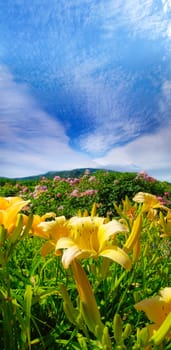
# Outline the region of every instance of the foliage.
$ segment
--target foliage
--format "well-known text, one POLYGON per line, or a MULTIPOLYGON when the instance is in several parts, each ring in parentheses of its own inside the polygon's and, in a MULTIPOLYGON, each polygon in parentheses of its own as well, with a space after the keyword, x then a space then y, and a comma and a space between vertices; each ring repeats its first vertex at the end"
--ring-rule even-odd
MULTIPOLYGON (((166 201, 167 205, 170 206, 171 200, 171 184, 164 182, 158 181, 149 176, 145 173, 122 173, 111 171, 103 171, 101 170, 83 174, 77 170, 77 171, 70 173, 73 175, 81 173, 81 175, 77 177, 62 177, 58 175, 52 178, 42 177, 39 180, 34 178, 33 179, 9 180, 6 182, 1 183, 0 192, 1 196, 19 196, 25 199, 31 199, 31 204, 28 211, 41 215, 52 211, 59 215, 64 215, 68 218, 76 214, 78 210, 83 211, 85 209, 90 213, 92 206, 94 202, 98 203, 98 207, 97 211, 100 216, 116 216, 116 211, 113 203, 120 204, 126 195, 131 200, 136 193, 140 191, 151 193, 161 197, 161 200, 166 201)), ((67 176, 67 171, 63 173, 67 176)))
POLYGON ((56 177, 51 180, 46 178, 22 183, 22 181, 7 182, 1 186, 0 210, 0 342, 2 350, 66 349, 70 350, 85 349, 122 349, 155 349, 170 350, 171 326, 171 217, 170 201, 171 185, 151 178, 146 174, 120 173, 98 171, 92 174, 86 174, 76 178, 64 178, 56 177), (159 310, 157 320, 154 312, 151 317, 148 312, 148 302, 152 311, 154 301, 159 310), (151 326, 155 329, 156 333, 153 333, 151 326), (6 195, 13 197, 5 199, 6 195), (56 214, 46 214, 52 211, 56 214))

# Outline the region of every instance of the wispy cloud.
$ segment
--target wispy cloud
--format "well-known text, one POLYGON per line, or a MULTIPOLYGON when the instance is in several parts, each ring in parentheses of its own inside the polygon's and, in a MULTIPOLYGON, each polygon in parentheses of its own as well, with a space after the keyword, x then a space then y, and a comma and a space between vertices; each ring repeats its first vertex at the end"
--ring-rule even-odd
POLYGON ((161 0, 161 1, 163 5, 163 10, 165 13, 169 12, 169 9, 171 9, 171 0, 161 0))
POLYGON ((159 178, 171 181, 170 149, 170 144, 171 124, 168 128, 165 127, 156 133, 152 135, 146 135, 142 136, 126 145, 114 148, 108 152, 106 156, 100 158, 96 158, 95 161, 107 168, 112 168, 116 170, 131 171, 147 171, 150 175, 154 175, 159 178))
MULTIPOLYGON (((99 68, 99 63, 97 59, 97 65, 95 65, 94 59, 91 67, 91 60, 86 59, 86 61, 82 63, 72 70, 73 77, 72 80, 72 94, 74 99, 78 105, 82 103, 84 111, 83 117, 87 119, 85 124, 89 124, 89 128, 81 128, 81 132, 77 136, 77 142, 82 149, 90 153, 104 152, 113 144, 120 141, 122 137, 129 137, 138 132, 134 129, 133 125, 138 124, 138 122, 132 120, 132 125, 130 129, 126 131, 126 121, 129 117, 126 114, 126 102, 129 91, 124 88, 128 83, 129 87, 133 84, 123 79, 122 73, 117 70, 112 72, 115 77, 115 82, 112 83, 113 87, 110 84, 105 73, 103 65, 101 61, 102 69, 100 75, 96 76, 96 72, 99 68)), ((82 121, 81 126, 84 125, 84 121, 82 121)), ((143 122, 139 121, 140 125, 143 122)))
POLYGON ((63 125, 55 119, 50 116, 40 108, 35 99, 31 95, 27 86, 23 84, 16 83, 13 76, 6 67, 0 67, 1 78, 0 79, 0 105, 1 127, 1 142, 3 141, 8 146, 12 144, 16 143, 16 147, 21 144, 25 145, 30 143, 30 148, 34 147, 34 142, 29 142, 30 137, 32 141, 42 138, 44 134, 48 137, 49 136, 58 140, 58 143, 61 139, 64 143, 68 141, 63 125))
POLYGON ((167 24, 167 19, 165 15, 170 5, 170 0, 166 1, 163 0, 163 5, 155 0, 129 0, 125 1, 119 0, 108 0, 104 2, 102 1, 97 3, 93 10, 91 14, 91 19, 97 23, 101 28, 104 32, 103 34, 106 39, 112 39, 116 32, 121 31, 126 31, 130 37, 134 37, 138 35, 140 37, 148 37, 148 39, 155 39, 161 37, 165 35, 167 24))
POLYGON ((70 169, 76 167, 92 166, 96 165, 89 158, 72 150, 69 146, 69 139, 62 124, 44 111, 32 96, 27 86, 17 83, 7 67, 1 66, 0 91, 0 122, 1 134, 0 138, 1 150, 0 162, 1 166, 1 176, 5 175, 10 177, 21 176, 26 176, 29 174, 35 174, 51 170, 70 169))
POLYGON ((165 81, 162 87, 160 87, 161 71, 158 74, 157 81, 153 72, 155 69, 157 74, 157 64, 153 64, 150 70, 146 70, 144 77, 144 71, 134 72, 124 71, 124 67, 113 67, 110 71, 110 77, 106 72, 106 62, 102 60, 101 64, 97 61, 86 58, 86 60, 82 62, 72 69, 72 95, 78 105, 82 103, 84 110, 83 118, 86 114, 86 124, 88 119, 90 127, 81 129, 80 134, 77 135, 77 144, 85 151, 94 155, 101 155, 110 149, 111 146, 129 142, 148 130, 151 134, 151 126, 155 130, 161 124, 169 120, 168 110, 170 109, 169 102, 169 97, 164 99, 164 95, 168 94, 169 81, 165 81), (164 111, 160 106, 165 103, 164 111), (158 92, 156 92, 156 83, 158 86, 158 92), (96 74, 100 68, 100 73, 96 74))
MULTIPOLYGON (((18 5, 17 12, 12 0, 2 4, 3 15, 0 25, 0 57, 11 70, 4 66, 0 67, 0 115, 1 131, 0 140, 3 151, 1 155, 1 170, 6 174, 12 172, 12 176, 18 176, 18 172, 22 170, 22 174, 43 172, 49 170, 85 166, 97 166, 90 158, 94 157, 102 163, 111 163, 114 156, 116 166, 116 153, 124 160, 126 165, 140 168, 140 159, 135 150, 138 162, 133 154, 134 145, 139 150, 143 164, 147 151, 143 145, 144 141, 155 153, 156 139, 160 145, 161 157, 167 152, 165 144, 161 140, 165 132, 163 125, 169 126, 171 103, 170 95, 171 83, 170 79, 171 23, 170 18, 171 0, 102 0, 96 1, 90 0, 50 1, 48 5, 40 1, 18 5), (8 18, 10 25, 6 25, 8 18), (39 16, 34 15, 39 11, 39 16)), ((150 160, 151 169, 154 161, 150 160)))
MULTIPOLYGON (((102 166, 120 170, 128 170, 137 172, 143 170, 147 171, 148 173, 157 177, 164 180, 171 181, 171 174, 170 151, 171 143, 170 139, 171 131, 171 123, 169 117, 166 124, 163 118, 162 125, 159 129, 152 133, 141 135, 136 139, 122 146, 115 147, 108 152, 107 152, 105 156, 93 159, 102 166)), ((171 81, 166 81, 163 82, 161 90, 161 97, 159 103, 161 109, 161 113, 166 113, 167 114, 169 110, 168 105, 171 109, 171 101, 170 97, 171 91, 171 81)))
MULTIPOLYGON (((88 29, 94 31, 94 36, 98 35, 98 40, 95 46, 92 45, 91 50, 88 50, 88 46, 78 52, 74 51, 74 56, 72 51, 69 57, 68 64, 60 74, 74 101, 80 107, 81 111, 79 119, 80 123, 80 127, 75 140, 72 144, 91 154, 104 154, 114 144, 129 142, 143 133, 149 128, 153 126, 154 129, 159 126, 161 120, 161 109, 155 87, 156 83, 154 75, 158 76, 158 86, 163 72, 160 63, 160 58, 157 59, 158 52, 152 50, 150 45, 146 48, 146 41, 156 40, 157 46, 160 45, 157 40, 169 36, 169 21, 162 8, 162 3, 156 2, 152 0, 128 0, 127 2, 111 0, 95 2, 87 1, 86 5, 89 5, 89 12, 86 24, 88 29), (116 38, 121 29, 121 46, 125 47, 125 41, 131 38, 130 49, 124 52, 120 47, 116 38), (99 50, 104 46, 104 35, 107 35, 105 47, 104 51, 99 50), (139 67, 132 69, 133 64, 129 60, 139 67), (129 50, 134 50, 133 56, 130 54, 129 50), (137 53, 141 48, 141 54, 137 53), (82 120, 86 115, 86 121, 82 120), (124 63, 127 67, 125 70, 124 63)), ((80 15, 81 11, 80 1, 75 5, 80 15)), ((82 38, 86 39, 83 27, 82 38)), ((162 117, 167 122, 166 112, 162 117)), ((161 46, 161 57, 165 53, 161 46)), ((78 40, 77 35, 73 39, 75 43, 78 40)))

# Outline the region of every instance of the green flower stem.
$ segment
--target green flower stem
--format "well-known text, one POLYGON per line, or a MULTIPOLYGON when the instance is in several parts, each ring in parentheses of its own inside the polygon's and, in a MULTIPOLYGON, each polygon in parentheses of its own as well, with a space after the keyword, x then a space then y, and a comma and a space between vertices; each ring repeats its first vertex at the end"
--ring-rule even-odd
POLYGON ((4 278, 3 279, 3 284, 1 292, 2 302, 2 314, 3 334, 4 348, 6 349, 13 350, 17 348, 17 340, 16 323, 14 313, 14 307, 12 301, 10 283, 10 277, 8 267, 8 263, 6 262, 2 267, 3 272, 2 274, 4 278), (2 290, 4 290, 3 294, 2 290))

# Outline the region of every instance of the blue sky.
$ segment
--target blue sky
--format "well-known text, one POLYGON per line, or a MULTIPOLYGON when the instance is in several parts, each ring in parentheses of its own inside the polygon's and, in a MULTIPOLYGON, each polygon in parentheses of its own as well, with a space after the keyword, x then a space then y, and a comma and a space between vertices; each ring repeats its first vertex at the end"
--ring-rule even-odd
POLYGON ((86 167, 107 168, 122 171, 144 171, 159 179, 171 181, 171 159, 170 155, 171 139, 171 0, 48 0, 25 1, 19 0, 0 1, 0 162, 0 176, 19 177, 38 174, 54 170, 63 170, 86 167))

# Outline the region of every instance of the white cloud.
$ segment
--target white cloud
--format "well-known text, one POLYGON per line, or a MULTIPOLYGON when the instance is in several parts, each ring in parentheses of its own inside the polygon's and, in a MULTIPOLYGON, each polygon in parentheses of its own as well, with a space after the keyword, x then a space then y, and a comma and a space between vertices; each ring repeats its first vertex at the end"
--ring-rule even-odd
POLYGON ((104 157, 93 159, 99 164, 104 167, 123 170, 138 171, 144 170, 149 173, 166 180, 171 181, 171 171, 170 154, 171 142, 170 138, 171 132, 171 124, 166 127, 165 126, 160 130, 154 134, 142 136, 126 145, 120 147, 116 147, 111 150, 104 157))
MULTIPOLYGON (((166 34, 167 25, 168 21, 165 17, 161 7, 156 5, 156 0, 130 0, 124 1, 120 0, 116 1, 115 0, 106 1, 101 7, 99 11, 101 16, 101 24, 106 33, 106 36, 110 38, 112 37, 112 33, 115 33, 116 30, 125 28, 132 37, 137 35, 137 33, 139 37, 148 37, 148 39, 154 39, 162 37, 166 34)), ((167 1, 167 4, 164 4, 166 9, 170 5, 170 1, 167 1)))
POLYGON ((171 37, 171 23, 168 24, 167 33, 167 35, 170 39, 171 37))
POLYGON ((99 167, 96 163, 83 155, 75 152, 70 149, 67 145, 63 144, 58 144, 58 142, 52 142, 49 138, 48 143, 48 150, 45 143, 43 139, 40 147, 35 150, 24 149, 23 152, 15 149, 7 149, 3 151, 3 155, 0 156, 1 167, 0 176, 11 177, 9 178, 18 177, 26 177, 31 175, 35 175, 42 174, 49 171, 66 170, 78 168, 91 167, 99 167))
MULTIPOLYGON (((147 160, 147 165, 153 171, 159 171, 158 155, 160 159, 161 167, 165 172, 165 160, 168 164, 168 154, 166 143, 170 146, 170 140, 168 136, 169 128, 157 133, 153 136, 146 135, 139 138, 122 147, 116 147, 108 151, 112 145, 124 142, 139 136, 150 121, 151 115, 153 123, 159 124, 162 117, 164 125, 170 117, 171 99, 171 84, 170 77, 161 84, 161 99, 156 99, 148 104, 154 92, 149 91, 149 96, 144 97, 140 85, 149 84, 149 89, 154 86, 150 79, 156 74, 156 87, 154 93, 156 94, 161 76, 166 77, 167 69, 157 68, 160 64, 159 60, 153 51, 147 50, 144 62, 148 67, 141 70, 139 62, 135 51, 130 63, 130 54, 116 46, 121 39, 135 37, 139 40, 140 45, 144 43, 142 38, 146 40, 164 38, 168 45, 171 34, 170 21, 168 14, 171 8, 171 0, 163 0, 160 4, 154 0, 108 0, 104 1, 80 0, 68 2, 61 0, 60 4, 54 1, 45 13, 43 4, 40 10, 42 15, 35 18, 34 5, 27 5, 32 7, 31 13, 38 29, 40 23, 47 24, 52 18, 52 24, 47 32, 49 55, 42 55, 44 73, 39 75, 39 68, 35 67, 34 56, 30 54, 34 63, 29 71, 33 76, 36 71, 35 81, 41 77, 41 81, 55 88, 61 83, 78 110, 81 111, 78 122, 83 125, 82 130, 76 140, 78 146, 84 151, 96 154, 96 161, 106 164, 113 164, 113 157, 115 166, 144 168, 147 160), (78 25, 74 36, 70 30, 75 21, 78 25), (96 46, 90 37, 91 33, 98 38, 96 46), (60 14, 52 9, 64 11, 64 17, 60 14), (105 157, 97 156, 102 153, 108 152, 105 157), (125 54, 125 62, 119 60, 125 54), (58 54, 62 58, 58 65, 58 54), (84 134, 84 119, 86 115, 85 130, 84 134), (133 69, 137 70, 136 74, 132 73, 133 69), (116 33, 120 33, 120 37, 116 37, 116 33), (85 15, 83 3, 87 14, 85 15), (56 86, 53 81, 58 81, 56 86), (159 145, 159 151, 155 151, 159 145), (136 81, 138 86, 134 85, 136 81)), ((94 162, 79 153, 74 152, 69 146, 69 140, 65 126, 58 120, 44 111, 31 94, 28 86, 16 82, 13 76, 7 68, 0 67, 0 125, 1 130, 0 139, 5 148, 1 155, 1 171, 10 176, 24 176, 31 172, 35 174, 49 170, 89 166, 97 166, 94 162)), ((43 42, 39 37, 36 42, 38 53, 43 42)), ((28 47, 32 49, 32 41, 28 47)), ((67 122, 72 124, 72 119, 67 122)), ((166 42, 162 40, 163 46, 166 42)))
POLYGON ((1 137, 8 145, 12 143, 16 142, 16 147, 18 142, 29 143, 29 136, 33 139, 36 138, 41 137, 43 133, 50 136, 58 139, 58 140, 62 139, 63 141, 67 142, 67 137, 64 130, 63 125, 54 119, 41 109, 31 95, 26 85, 19 84, 15 82, 14 78, 7 68, 1 66, 0 69, 1 76, 0 81, 0 113, 1 133, 1 137))
POLYGON ((82 149, 89 153, 93 155, 97 155, 104 154, 114 145, 124 142, 122 141, 127 141, 138 136, 141 132, 141 123, 138 123, 137 121, 130 118, 130 123, 127 117, 123 118, 119 121, 119 117, 117 121, 117 117, 110 120, 110 115, 109 118, 106 118, 106 122, 100 124, 96 126, 96 129, 92 132, 82 135, 79 139, 81 149, 82 149))
MULTIPOLYGON (((151 82, 150 74, 148 71, 145 78, 141 76, 141 72, 129 74, 119 67, 115 67, 110 71, 111 75, 108 80, 103 65, 100 73, 96 75, 96 60, 87 59, 72 69, 72 94, 77 103, 84 106, 84 117, 86 114, 86 123, 89 124, 89 130, 88 128, 77 136, 77 144, 83 150, 94 155, 102 155, 111 148, 114 144, 127 142, 138 136, 147 129, 149 125, 161 124, 161 112, 164 122, 167 122, 170 117, 167 112, 170 108, 168 108, 170 99, 165 100, 169 93, 169 80, 165 81, 161 87, 161 91, 158 92, 158 97, 154 99, 153 93, 151 89, 154 89, 155 83, 151 82), (138 90, 136 86, 137 81, 138 82, 138 90), (145 80, 146 87, 143 86, 145 80), (158 98, 162 96, 161 100, 158 98)), ((97 61, 97 71, 100 64, 97 61)))
MULTIPOLYGON (((148 134, 141 135, 133 141, 121 146, 111 148, 103 157, 94 157, 94 160, 100 165, 107 168, 111 168, 121 170, 139 171, 144 170, 156 178, 163 179, 167 180, 171 182, 171 164, 170 160, 171 138, 170 139, 171 131, 170 113, 171 103, 171 80, 164 80, 161 86, 161 92, 159 100, 159 108, 158 112, 161 119, 160 122, 160 127, 156 131, 150 130, 148 134)), ((130 124, 127 124, 128 129, 130 124)))
MULTIPOLYGON (((77 136, 77 143, 84 151, 91 153, 104 153, 111 145, 120 141, 127 140, 133 137, 137 137, 144 126, 146 122, 146 109, 144 112, 141 104, 141 112, 136 110, 136 117, 133 104, 135 105, 134 98, 136 99, 133 90, 136 79, 141 77, 141 73, 137 76, 133 74, 125 73, 121 67, 113 67, 110 72, 110 77, 106 74, 105 70, 107 66, 106 62, 103 58, 99 60, 98 58, 84 57, 85 58, 74 67, 70 68, 72 72, 72 78, 69 87, 74 101, 84 109, 83 117, 86 117, 86 124, 90 126, 77 136), (139 117, 142 113, 143 118, 139 117)), ((140 100, 144 100, 142 96, 140 100)), ((82 120, 83 126, 85 122, 82 120)), ((82 117, 80 114, 80 121, 82 117)))
MULTIPOLYGON (((81 153, 74 152, 69 146, 69 140, 63 125, 44 112, 31 95, 27 87, 15 82, 14 78, 10 72, 5 68, 1 67, 0 89, 2 90, 2 96, 0 93, 0 110, 1 136, 2 150, 0 158, 1 170, 0 176, 19 177, 39 174, 51 170, 56 170, 71 169, 81 167, 99 167, 112 168, 116 170, 120 170, 135 171, 144 170, 156 177, 162 178, 171 181, 170 156, 170 151, 171 143, 170 139, 171 131, 171 124, 164 125, 156 134, 142 136, 126 145, 116 147, 107 152, 105 156, 96 158, 92 160, 81 153)), ((104 130, 99 126, 96 131, 85 138, 83 147, 88 151, 92 151, 97 152, 101 149, 108 149, 116 136, 115 143, 117 140, 117 135, 113 136, 110 132, 111 126, 106 120, 108 127, 104 127, 104 130)), ((161 98, 160 105, 163 109, 167 109, 170 99, 171 80, 164 80, 161 89, 161 98)), ((125 123, 125 133, 130 133, 130 124, 132 128, 131 134, 138 130, 137 125, 125 123)))
POLYGON ((171 98, 171 81, 167 80, 163 82, 162 89, 163 94, 164 98, 168 100, 168 98, 170 102, 171 98))
POLYGON ((88 134, 87 137, 85 134, 80 140, 80 147, 84 150, 89 153, 95 154, 104 153, 110 148, 112 142, 113 144, 114 140, 114 135, 112 138, 111 135, 108 135, 108 136, 102 132, 100 133, 99 134, 97 130, 96 132, 88 134))
POLYGON ((163 9, 164 13, 166 13, 170 10, 168 9, 171 8, 171 0, 161 0, 161 1, 163 5, 163 9))
POLYGON ((164 122, 167 126, 167 122, 168 124, 170 120, 171 100, 171 81, 169 80, 164 80, 161 86, 161 95, 159 101, 159 108, 161 113, 160 114, 163 119, 163 124, 164 122))
POLYGON ((69 146, 69 139, 63 126, 60 122, 53 118, 41 109, 41 108, 31 95, 27 86, 15 82, 13 75, 9 71, 6 67, 0 67, 1 74, 0 83, 0 124, 1 132, 0 139, 2 152, 0 157, 1 171, 0 176, 10 176, 8 177, 25 176, 35 174, 51 170, 73 169, 75 167, 85 167, 95 166, 95 163, 80 153, 74 152, 69 146))

